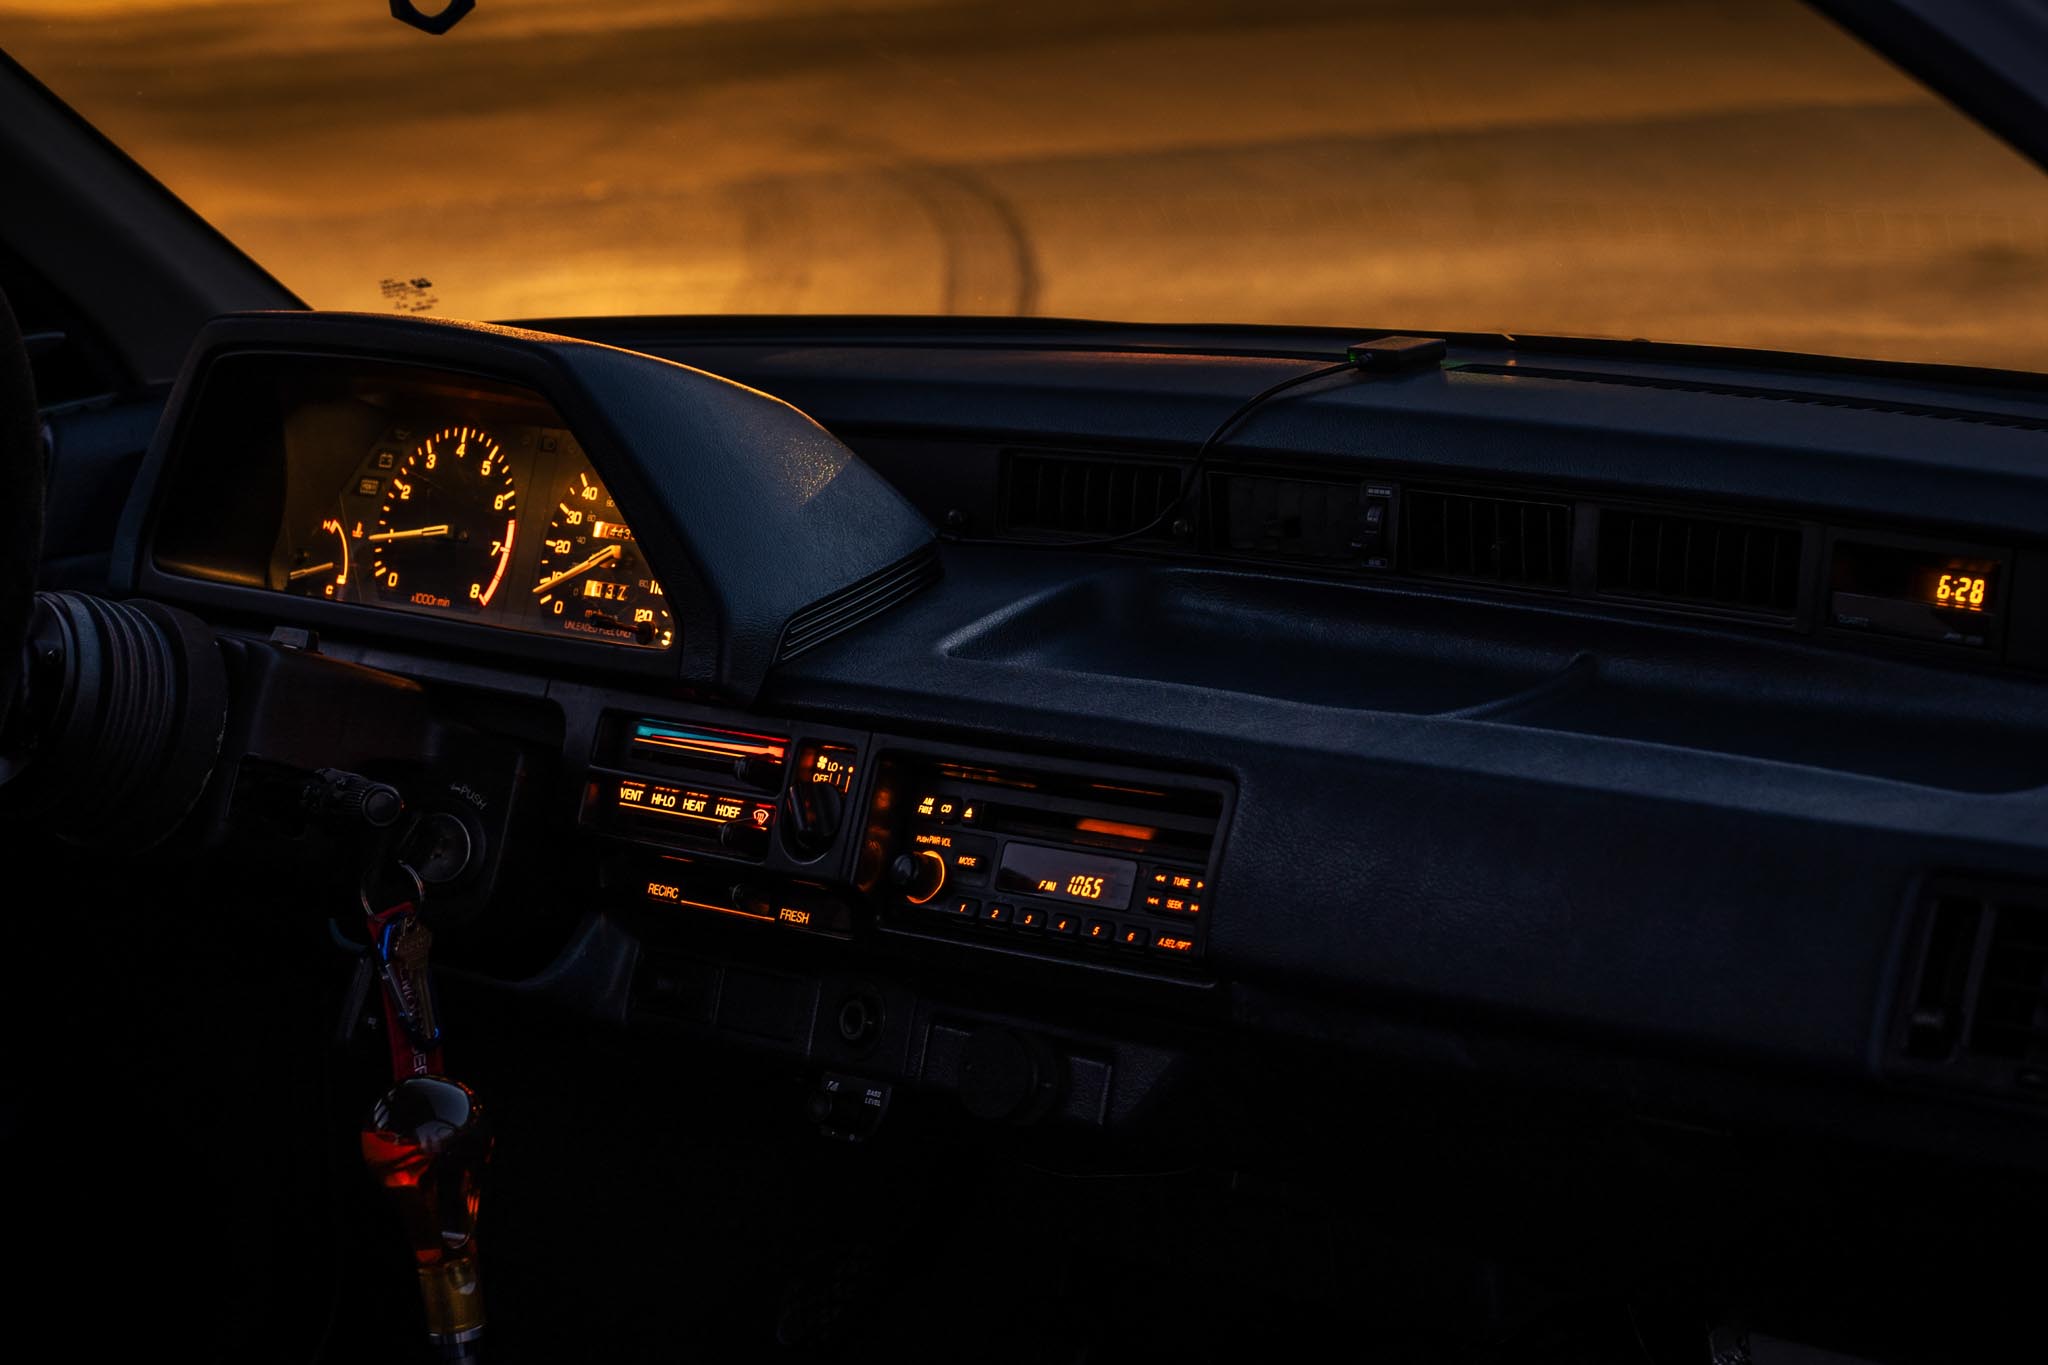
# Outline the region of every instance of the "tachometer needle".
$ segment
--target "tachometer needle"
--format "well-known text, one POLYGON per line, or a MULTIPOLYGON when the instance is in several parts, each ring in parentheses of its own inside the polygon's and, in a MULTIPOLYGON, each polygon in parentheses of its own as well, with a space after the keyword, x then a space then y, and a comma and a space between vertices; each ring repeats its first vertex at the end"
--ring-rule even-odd
POLYGON ((399 531, 387 531, 372 534, 366 537, 367 541, 375 543, 418 538, 449 536, 452 528, 444 524, 399 531))
POLYGON ((333 561, 304 567, 288 571, 288 581, 295 581, 333 571, 337 567, 333 561))
POLYGON ((590 556, 584 560, 544 579, 532 590, 536 594, 545 592, 565 581, 618 557, 621 551, 621 546, 614 544, 590 556))

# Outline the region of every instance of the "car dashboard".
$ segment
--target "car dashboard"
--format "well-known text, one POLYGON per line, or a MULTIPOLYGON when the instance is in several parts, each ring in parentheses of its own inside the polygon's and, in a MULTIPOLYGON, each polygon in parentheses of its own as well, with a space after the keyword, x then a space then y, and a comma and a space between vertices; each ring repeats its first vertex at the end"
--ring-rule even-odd
MULTIPOLYGON (((164 1145, 147 1225, 172 1239, 285 1227, 324 1200, 338 1254, 335 1358, 384 1358, 421 1310, 378 1251, 396 1244, 322 1154, 401 1068, 404 1024, 371 1007, 374 904, 411 906, 430 935, 439 1045, 497 1120, 484 1234, 492 1334, 522 1355, 759 1354, 767 1331, 825 1357, 952 1358, 1010 1321, 1131 1359, 1304 1355, 1367 1320, 1430 1359, 1695 1359, 1743 1325, 1872 1361, 1972 1358, 2025 1323, 2048 1066, 2048 709, 2048 396, 2029 377, 1472 335, 1401 343, 1326 332, 914 319, 564 320, 517 327, 297 312, 215 320, 168 395, 51 410, 50 589, 44 603, 83 646, 163 648, 150 692, 29 687, 58 744, 97 716, 107 737, 10 785, 15 832, 100 916, 28 917, 24 954, 84 995, 120 981, 81 1045, 156 1113, 184 1115, 229 1058, 268 1077, 229 1107, 280 1144, 164 1145), (220 1151, 268 1163, 276 1207, 209 1224, 186 1196, 220 1151), (173 781, 152 779, 140 726, 179 688, 219 726, 157 733, 173 781), (402 796, 399 823, 370 828, 368 792, 402 796)), ((1022 1333, 992 1359, 1075 1358, 1022 1333)), ((134 1166, 133 1143, 110 1129, 97 1150, 134 1166)))
MULTIPOLYGON (((1188 1256, 1244 1282, 1214 1308, 1270 1348, 1274 1294, 1334 1305, 1383 1252, 1461 1267, 1392 1313, 1462 1323, 1459 1278, 1501 1262, 1531 1301, 1484 1310, 1497 1346, 1602 1292, 1675 1274, 1679 1317, 1719 1298, 1806 1309, 1818 1274, 1864 1308, 1811 1334, 1881 1319, 1942 1357, 1948 1318, 1869 1308, 1871 1283, 1994 1285, 1998 1244, 2025 1211, 2000 1171, 2038 1171, 2048 873, 2046 400, 2026 379, 1816 367, 1796 359, 1460 338, 1423 365, 1341 369, 1244 406, 1361 344, 1334 334, 888 319, 557 321, 528 329, 309 313, 224 317, 206 329, 135 464, 112 412, 55 412, 53 542, 66 545, 80 488, 131 486, 110 559, 98 574, 212 632, 235 704, 150 899, 202 919, 223 871, 297 911, 246 925, 223 1000, 263 982, 357 1023, 327 989, 359 961, 361 852, 306 795, 337 775, 403 793, 402 860, 431 930, 449 1057, 507 1112, 495 1315, 540 1352, 588 1346, 590 1323, 547 1307, 564 1284, 607 1294, 615 1272, 654 1294, 679 1268, 742 1299, 822 1247, 949 1225, 966 1247, 920 1340, 952 1340, 1053 1270, 1059 1304, 1098 1304, 1103 1277, 1165 1294, 1188 1256), (730 1236, 688 1241, 649 1223, 630 1271, 572 1250, 621 1233, 601 1209, 681 1187, 730 1236), (1911 1227, 1924 1255, 1842 1231, 1862 1217, 1911 1227), (969 1227, 950 1223, 1015 1184, 1031 1205, 969 1227), (1279 1220, 1252 1251, 1236 1218, 1279 1220)), ((116 846, 149 815, 110 781, 44 802, 86 848, 116 846)), ((1224 1341, 1109 1295, 1105 1324, 1205 1360, 1224 1341)), ((137 891, 88 852, 71 876, 137 891)))
MULTIPOLYGON (((1934 1149, 2030 1151, 2041 1076, 2024 933, 2048 914, 2042 688, 2048 636, 2048 484, 2038 476, 2048 405, 2023 384, 1970 393, 1936 375, 1881 383, 1708 357, 1522 356, 1470 337, 1425 369, 1341 375, 1263 408, 1199 467, 1189 457, 1232 404, 1343 347, 1329 335, 1272 338, 1254 355, 1125 328, 1009 340, 877 325, 792 339, 758 324, 556 324, 563 335, 321 315, 224 319, 200 342, 142 470, 115 558, 129 585, 237 631, 412 679, 444 712, 525 716, 435 764, 424 800, 493 852, 436 892, 476 986, 537 995, 606 1025, 714 1040, 807 1069, 821 1127, 868 1136, 891 1089, 957 1095, 980 1118, 1120 1132, 1166 1101, 1186 1057, 1244 1037, 1610 1096, 1654 1091, 1662 1113, 1824 1129, 1852 1106, 1862 1134, 1934 1149)), ((345 716, 268 735, 246 758, 405 770, 419 758, 345 716)))

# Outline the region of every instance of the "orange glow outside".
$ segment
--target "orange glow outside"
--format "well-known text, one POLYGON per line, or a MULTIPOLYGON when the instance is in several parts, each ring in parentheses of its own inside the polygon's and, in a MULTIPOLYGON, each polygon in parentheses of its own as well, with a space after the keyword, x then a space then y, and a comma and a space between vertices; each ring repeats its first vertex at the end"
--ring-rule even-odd
POLYGON ((942 313, 1516 331, 1673 340, 2048 369, 2048 178, 1795 0, 1538 0, 1503 6, 1052 0, 1024 7, 916 0, 488 0, 445 38, 397 25, 378 0, 0 0, 0 45, 314 306, 491 318, 638 313, 942 313))

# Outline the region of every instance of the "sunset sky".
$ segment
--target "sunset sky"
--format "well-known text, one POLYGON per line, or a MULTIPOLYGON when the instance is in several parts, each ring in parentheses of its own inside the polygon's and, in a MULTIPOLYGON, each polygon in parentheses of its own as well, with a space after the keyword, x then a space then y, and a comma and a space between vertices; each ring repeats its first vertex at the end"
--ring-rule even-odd
POLYGON ((448 37, 431 38, 391 21, 384 0, 0 0, 0 44, 292 287, 319 307, 388 308, 382 280, 430 278, 438 312, 489 318, 628 312, 974 312, 1632 335, 2048 367, 2048 179, 1792 0, 1488 0, 1437 8, 1401 3, 1044 0, 1028 6, 948 0, 487 0, 448 37))

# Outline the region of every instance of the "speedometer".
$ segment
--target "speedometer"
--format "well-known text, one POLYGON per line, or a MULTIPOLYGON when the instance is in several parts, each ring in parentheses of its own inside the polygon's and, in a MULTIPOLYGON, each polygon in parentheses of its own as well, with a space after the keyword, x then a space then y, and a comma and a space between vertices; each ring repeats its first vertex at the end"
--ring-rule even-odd
POLYGON ((432 610, 479 611, 490 605, 500 590, 511 562, 517 526, 517 494, 513 473, 497 441, 478 426, 447 427, 419 444, 386 478, 375 531, 367 537, 371 551, 371 580, 380 599, 432 610))
POLYGON ((542 544, 537 582, 531 590, 539 610, 561 630, 653 648, 667 648, 674 639, 673 622, 661 587, 638 550, 637 542, 602 482, 587 469, 579 471, 561 488, 542 544))

